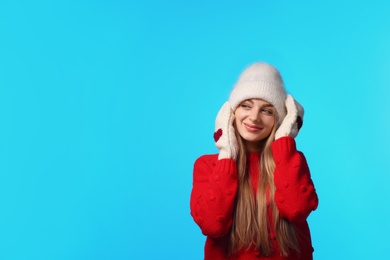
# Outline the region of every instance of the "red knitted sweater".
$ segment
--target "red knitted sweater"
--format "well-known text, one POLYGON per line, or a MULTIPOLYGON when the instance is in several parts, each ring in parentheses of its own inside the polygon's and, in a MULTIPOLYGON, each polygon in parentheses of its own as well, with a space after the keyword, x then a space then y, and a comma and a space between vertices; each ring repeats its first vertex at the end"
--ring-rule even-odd
MULTIPOLYGON (((281 216, 296 225, 301 251, 300 257, 293 254, 286 258, 281 256, 274 229, 269 233, 274 249, 273 257, 262 257, 258 251, 253 247, 249 250, 242 250, 236 255, 228 257, 226 253, 229 241, 229 234, 233 219, 233 212, 237 187, 237 169, 235 161, 231 159, 218 160, 218 154, 210 155, 204 155, 197 159, 194 165, 193 182, 190 205, 192 216, 201 229, 203 234, 207 237, 205 247, 205 260, 231 259, 235 260, 268 259, 292 260, 299 259, 312 259, 312 247, 309 228, 306 220, 311 211, 316 210, 318 203, 318 199, 304 154, 296 150, 295 139, 288 137, 284 137, 274 141, 271 147, 276 166, 274 173, 274 181, 276 188, 274 200, 281 216)), ((248 160, 249 171, 255 192, 257 187, 259 168, 259 153, 248 153, 248 160)))

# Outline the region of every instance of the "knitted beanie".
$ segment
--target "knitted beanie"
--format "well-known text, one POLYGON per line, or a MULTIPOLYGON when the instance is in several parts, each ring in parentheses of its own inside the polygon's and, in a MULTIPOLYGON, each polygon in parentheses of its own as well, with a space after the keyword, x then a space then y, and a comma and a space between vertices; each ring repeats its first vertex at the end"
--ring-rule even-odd
POLYGON ((254 63, 243 71, 233 89, 230 95, 229 102, 233 111, 237 108, 240 103, 248 99, 257 98, 265 100, 273 105, 277 112, 278 120, 278 124, 280 124, 286 115, 285 102, 287 95, 281 76, 277 69, 270 65, 265 63, 254 63))

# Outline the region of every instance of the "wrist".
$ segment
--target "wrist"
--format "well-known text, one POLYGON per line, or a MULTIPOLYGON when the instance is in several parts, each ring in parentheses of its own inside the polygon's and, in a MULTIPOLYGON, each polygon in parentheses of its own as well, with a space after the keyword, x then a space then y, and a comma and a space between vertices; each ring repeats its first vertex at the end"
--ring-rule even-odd
POLYGON ((287 159, 294 155, 297 150, 296 149, 296 144, 295 139, 289 136, 283 136, 276 140, 271 144, 271 148, 275 162, 275 163, 279 163, 283 160, 287 159))
POLYGON ((237 152, 233 149, 223 147, 222 149, 221 147, 218 157, 219 160, 224 159, 231 159, 235 161, 237 157, 237 152))

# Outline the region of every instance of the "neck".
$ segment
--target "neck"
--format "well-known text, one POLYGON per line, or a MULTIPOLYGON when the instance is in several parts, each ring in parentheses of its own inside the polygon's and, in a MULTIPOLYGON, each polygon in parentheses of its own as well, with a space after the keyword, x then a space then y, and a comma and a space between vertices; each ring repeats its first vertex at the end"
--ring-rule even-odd
POLYGON ((255 142, 245 142, 247 141, 244 142, 245 146, 247 152, 259 152, 263 150, 265 142, 261 141, 255 142))

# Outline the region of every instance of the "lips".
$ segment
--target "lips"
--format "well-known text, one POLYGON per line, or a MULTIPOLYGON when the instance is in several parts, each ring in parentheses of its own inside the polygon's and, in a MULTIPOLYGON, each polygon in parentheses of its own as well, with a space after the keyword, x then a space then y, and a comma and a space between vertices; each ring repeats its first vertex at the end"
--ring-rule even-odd
POLYGON ((263 128, 258 126, 245 123, 244 124, 245 128, 249 131, 252 132, 256 132, 262 130, 263 128))

